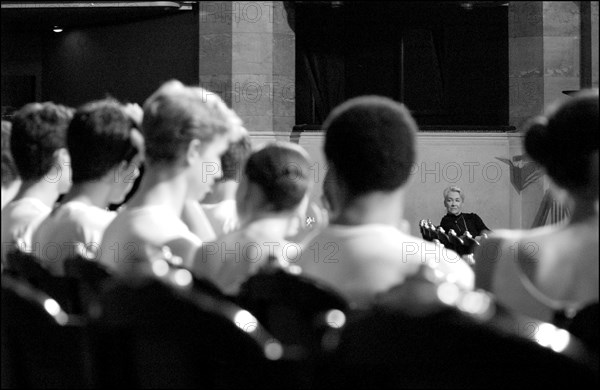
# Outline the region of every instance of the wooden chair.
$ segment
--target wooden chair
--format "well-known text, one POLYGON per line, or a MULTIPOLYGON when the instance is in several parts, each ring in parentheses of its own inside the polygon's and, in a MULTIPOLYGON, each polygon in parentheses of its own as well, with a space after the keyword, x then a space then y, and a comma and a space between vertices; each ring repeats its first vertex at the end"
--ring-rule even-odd
POLYGON ((172 267, 165 261, 153 260, 152 269, 155 275, 129 279, 114 278, 107 283, 100 297, 92 324, 93 343, 102 386, 124 386, 136 388, 160 387, 171 388, 193 387, 222 388, 258 388, 269 387, 278 382, 273 378, 279 373, 272 363, 286 359, 286 348, 261 326, 260 322, 248 312, 228 300, 194 288, 192 273, 182 268, 172 267))
POLYGON ((288 346, 296 363, 287 368, 286 387, 297 388, 312 388, 319 373, 325 351, 330 348, 332 343, 328 336, 329 329, 342 326, 350 307, 343 297, 328 286, 278 267, 265 267, 258 273, 250 277, 241 287, 237 298, 240 305, 256 316, 266 329, 284 344, 288 346))
POLYGON ((36 288, 46 293, 56 300, 66 312, 73 314, 80 314, 82 309, 79 303, 79 296, 78 285, 76 281, 70 277, 66 276, 54 276, 47 270, 33 254, 28 253, 17 250, 7 253, 7 265, 9 274, 26 281, 36 288))
POLYGON ((599 336, 598 332, 599 322, 599 315, 600 307, 598 301, 587 305, 578 311, 571 319, 566 329, 581 340, 585 345, 597 353, 599 352, 599 336))
POLYGON ((480 291, 461 291, 456 286, 445 283, 437 284, 420 273, 381 295, 372 309, 350 319, 346 326, 337 330, 339 343, 327 360, 328 365, 317 386, 331 388, 379 388, 496 387, 501 388, 521 386, 554 387, 590 387, 598 384, 598 362, 573 338, 565 331, 529 318, 515 316, 495 304, 492 297, 480 291))
POLYGON ((84 322, 79 317, 67 314, 53 298, 22 280, 15 279, 9 276, 2 276, 2 388, 94 388, 94 375, 84 322))
POLYGON ((99 296, 106 281, 113 277, 108 269, 101 264, 95 261, 91 261, 80 256, 66 259, 64 263, 64 269, 65 275, 75 281, 77 285, 78 297, 78 304, 81 309, 81 312, 87 315, 90 309, 99 296))
POLYGON ((266 328, 285 344, 296 345, 308 356, 320 355, 322 338, 326 329, 340 325, 334 323, 336 314, 341 320, 343 313, 349 312, 349 306, 345 299, 336 291, 328 286, 301 275, 293 274, 281 268, 276 268, 271 270, 260 272, 250 277, 240 288, 238 300, 241 306, 253 313, 266 328))

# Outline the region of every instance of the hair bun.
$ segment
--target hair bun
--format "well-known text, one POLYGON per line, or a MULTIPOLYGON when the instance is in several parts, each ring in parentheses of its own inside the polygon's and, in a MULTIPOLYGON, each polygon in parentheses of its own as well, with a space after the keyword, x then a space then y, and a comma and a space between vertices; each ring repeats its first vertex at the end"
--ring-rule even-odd
POLYGON ((245 172, 249 180, 263 188, 266 197, 275 211, 289 210, 298 205, 308 190, 310 184, 308 179, 309 163, 306 152, 299 147, 287 142, 269 144, 250 155, 245 167, 245 172))

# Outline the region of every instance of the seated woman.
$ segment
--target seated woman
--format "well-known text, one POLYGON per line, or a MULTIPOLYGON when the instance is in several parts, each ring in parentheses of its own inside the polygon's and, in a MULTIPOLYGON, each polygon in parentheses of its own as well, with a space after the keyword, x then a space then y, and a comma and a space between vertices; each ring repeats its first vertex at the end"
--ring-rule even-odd
MULTIPOLYGON (((476 265, 476 286, 492 291, 501 303, 516 311, 544 321, 551 321, 598 301, 599 280, 598 195, 598 123, 599 95, 597 89, 580 92, 572 98, 550 108, 546 115, 535 119, 529 126, 524 142, 527 153, 543 167, 551 181, 567 193, 571 215, 565 223, 541 227, 531 230, 499 231, 483 242, 475 253, 476 265)), ((566 325, 555 320, 556 325, 566 325)))
POLYGON ((28 103, 16 112, 12 120, 12 131, 10 137, 10 151, 21 180, 21 184, 17 193, 11 201, 2 208, 1 219, 1 256, 4 263, 7 259, 7 254, 14 249, 30 252, 40 249, 33 246, 32 239, 33 233, 41 221, 49 215, 59 196, 67 192, 71 186, 70 157, 66 147, 66 138, 67 128, 73 116, 72 108, 49 102, 42 103, 28 103))
POLYGON ((490 230, 476 213, 463 213, 462 209, 465 197, 464 193, 460 188, 452 186, 445 189, 443 193, 444 197, 444 204, 447 210, 447 214, 441 219, 440 226, 447 232, 452 229, 456 232, 457 236, 464 236, 468 230, 472 237, 477 239, 480 236, 490 230))
POLYGON ((143 162, 144 137, 135 126, 133 115, 142 116, 141 108, 137 105, 138 113, 129 113, 126 106, 111 98, 86 103, 78 108, 67 130, 66 142, 71 160, 72 186, 58 205, 33 233, 32 244, 40 250, 35 253, 53 275, 64 276, 64 261, 78 255, 91 260, 96 259, 104 231, 116 216, 116 212, 107 210, 109 203, 121 203, 133 185, 135 179, 139 173, 138 166, 143 162))
POLYGON ((142 128, 145 141, 145 158, 146 170, 136 193, 128 202, 126 208, 119 213, 105 230, 99 251, 99 261, 111 270, 122 276, 135 278, 151 271, 150 264, 156 250, 168 245, 174 256, 181 258, 184 266, 191 267, 196 250, 203 242, 195 232, 199 225, 192 226, 193 214, 187 214, 187 204, 195 204, 209 191, 214 181, 220 177, 218 170, 221 154, 225 152, 230 142, 235 142, 240 134, 241 120, 217 95, 200 87, 185 85, 175 79, 162 84, 144 103, 142 128))
POLYGON ((299 258, 301 250, 299 245, 285 239, 295 227, 297 214, 307 207, 310 185, 308 153, 298 145, 286 142, 277 142, 266 146, 250 155, 237 191, 236 198, 240 229, 221 236, 214 242, 205 242, 200 249, 193 268, 196 275, 210 278, 227 294, 236 295, 242 282, 272 260, 276 260, 276 264, 285 266, 299 258))

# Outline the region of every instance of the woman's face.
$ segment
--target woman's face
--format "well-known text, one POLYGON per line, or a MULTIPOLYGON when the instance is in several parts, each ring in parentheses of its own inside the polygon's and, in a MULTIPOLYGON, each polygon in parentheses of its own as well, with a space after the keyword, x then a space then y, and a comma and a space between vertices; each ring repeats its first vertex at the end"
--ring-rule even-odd
POLYGON ((224 136, 216 136, 212 140, 204 142, 195 143, 196 152, 190 161, 191 167, 191 171, 190 194, 191 198, 196 200, 203 199, 211 190, 215 182, 222 177, 221 157, 227 149, 229 144, 228 138, 224 136))
POLYGON ((463 203, 461 197, 459 193, 454 191, 450 191, 446 197, 444 203, 448 213, 458 215, 461 213, 463 203))

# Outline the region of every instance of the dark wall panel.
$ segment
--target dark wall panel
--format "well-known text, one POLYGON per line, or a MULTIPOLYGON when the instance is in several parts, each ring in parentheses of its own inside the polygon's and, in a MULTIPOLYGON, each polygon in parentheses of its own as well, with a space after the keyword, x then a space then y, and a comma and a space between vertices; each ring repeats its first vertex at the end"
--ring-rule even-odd
POLYGON ((297 124, 320 125, 331 109, 344 100, 358 95, 369 94, 383 95, 406 103, 421 126, 492 127, 507 127, 508 120, 508 7, 503 6, 464 8, 457 2, 341 2, 335 8, 325 2, 297 2, 296 21, 296 118, 297 124), (331 63, 344 71, 332 76, 328 72, 331 63), (305 57, 311 60, 308 65, 305 57))
POLYGON ((42 59, 43 46, 40 34, 31 31, 21 32, 2 31, 1 48, 1 73, 2 77, 0 82, 2 111, 3 118, 6 113, 10 114, 15 110, 24 104, 41 98, 41 89, 42 59))
POLYGON ((50 100, 73 106, 79 105, 87 101, 104 97, 108 94, 121 100, 141 103, 164 81, 174 78, 188 84, 198 84, 198 16, 191 12, 182 13, 154 19, 120 25, 104 26, 66 31, 60 34, 49 33, 44 35, 44 44, 42 86, 42 96, 44 100, 50 100))

